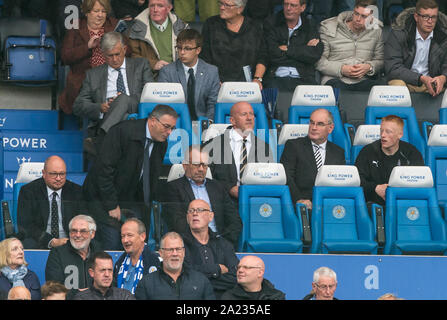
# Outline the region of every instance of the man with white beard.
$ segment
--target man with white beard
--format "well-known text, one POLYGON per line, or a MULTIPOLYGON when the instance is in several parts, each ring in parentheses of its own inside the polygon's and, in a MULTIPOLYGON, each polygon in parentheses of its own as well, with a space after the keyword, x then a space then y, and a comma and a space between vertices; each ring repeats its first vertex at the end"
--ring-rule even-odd
POLYGON ((168 232, 162 238, 160 242, 160 255, 163 261, 162 267, 155 271, 144 276, 139 282, 135 292, 135 296, 137 300, 215 300, 213 288, 207 277, 202 273, 186 267, 183 263, 185 255, 185 249, 182 237, 177 232, 168 232))
POLYGON ((67 296, 67 301, 80 290, 84 290, 92 285, 92 280, 88 272, 88 267, 87 263, 88 259, 92 254, 101 250, 98 244, 94 240, 96 229, 96 223, 92 217, 85 215, 76 215, 69 223, 69 240, 65 245, 53 248, 51 250, 48 257, 45 272, 45 281, 53 280, 64 284, 66 288, 70 290, 67 296))

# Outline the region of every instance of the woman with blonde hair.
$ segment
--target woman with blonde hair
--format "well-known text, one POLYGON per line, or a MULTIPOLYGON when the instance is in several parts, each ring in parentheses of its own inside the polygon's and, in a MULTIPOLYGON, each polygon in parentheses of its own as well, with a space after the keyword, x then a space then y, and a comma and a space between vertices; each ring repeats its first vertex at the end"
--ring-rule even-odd
POLYGON ((15 238, 9 238, 0 242, 0 291, 8 292, 11 288, 20 286, 25 287, 31 292, 31 300, 41 300, 40 282, 36 274, 32 271, 28 269, 28 264, 25 260, 23 245, 19 239, 15 238))

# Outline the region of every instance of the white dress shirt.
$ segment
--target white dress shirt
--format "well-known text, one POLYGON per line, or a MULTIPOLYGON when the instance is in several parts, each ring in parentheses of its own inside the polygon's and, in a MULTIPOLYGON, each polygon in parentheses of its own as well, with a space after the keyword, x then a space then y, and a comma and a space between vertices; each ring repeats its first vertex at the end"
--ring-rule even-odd
POLYGON ((46 232, 50 234, 51 234, 51 204, 53 197, 53 192, 57 193, 56 199, 58 207, 58 214, 59 234, 59 238, 68 238, 68 237, 64 230, 63 225, 61 206, 61 197, 62 189, 60 189, 56 191, 51 189, 47 186, 47 194, 49 202, 49 213, 46 232))
POLYGON ((315 143, 312 140, 312 148, 314 153, 316 148, 313 146, 319 146, 319 150, 321 155, 322 163, 323 166, 325 162, 326 151, 327 143, 327 141, 319 145, 315 143))
POLYGON ((431 42, 433 38, 433 30, 428 37, 424 40, 416 28, 416 53, 414 61, 411 70, 425 76, 429 74, 429 54, 431 42))
MULTIPOLYGON (((229 134, 230 142, 229 140, 230 145, 233 155, 236 167, 238 179, 238 185, 240 185, 240 164, 241 150, 243 142, 243 138, 234 128, 232 129, 231 129, 229 134)), ((251 147, 252 146, 251 137, 253 135, 249 135, 246 137, 247 141, 246 143, 247 157, 250 153, 251 147)))

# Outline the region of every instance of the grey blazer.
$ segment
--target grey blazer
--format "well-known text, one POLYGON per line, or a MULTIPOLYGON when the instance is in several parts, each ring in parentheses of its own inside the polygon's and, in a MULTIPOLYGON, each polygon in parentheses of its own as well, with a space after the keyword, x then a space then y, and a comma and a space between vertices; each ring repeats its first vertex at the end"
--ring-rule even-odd
MULTIPOLYGON (((84 80, 79 94, 74 103, 73 110, 74 114, 81 117, 87 117, 90 121, 89 127, 97 124, 101 110, 101 104, 106 102, 108 70, 107 71, 108 66, 105 62, 103 65, 90 69, 86 72, 86 76, 84 80)), ((147 59, 141 58, 126 58, 126 70, 127 82, 131 99, 135 100, 137 107, 139 102, 145 83, 154 81, 153 79, 152 72, 147 59)))
MULTIPOLYGON (((220 86, 219 76, 217 67, 209 64, 199 58, 197 69, 195 76, 196 80, 195 89, 195 108, 197 116, 202 116, 214 120, 214 110, 220 86)), ((187 83, 182 61, 177 60, 167 65, 160 70, 158 78, 158 82, 166 82, 181 83, 185 96, 185 101, 187 101, 187 83)))

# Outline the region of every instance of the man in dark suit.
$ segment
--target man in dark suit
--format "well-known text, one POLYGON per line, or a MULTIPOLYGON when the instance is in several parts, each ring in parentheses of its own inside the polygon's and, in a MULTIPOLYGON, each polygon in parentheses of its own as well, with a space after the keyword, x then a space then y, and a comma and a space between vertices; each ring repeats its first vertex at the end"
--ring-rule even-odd
MULTIPOLYGON (((93 144, 94 149, 98 150, 104 136, 112 126, 125 119, 130 114, 138 112, 138 107, 142 91, 144 87, 145 83, 153 81, 152 73, 147 60, 140 58, 125 58, 126 48, 122 35, 117 32, 108 32, 101 38, 101 47, 106 63, 98 67, 88 70, 79 94, 74 103, 73 110, 74 114, 81 117, 87 117, 89 120, 88 131, 88 137, 93 140, 87 140, 85 144, 93 144)), ((86 147, 87 152, 93 149, 86 147)))
POLYGON ((217 180, 223 183, 225 189, 230 195, 234 201, 238 202, 238 191, 240 183, 240 179, 247 163, 258 162, 274 162, 273 155, 268 144, 253 134, 255 120, 253 108, 248 102, 238 102, 231 107, 230 114, 230 118, 231 126, 221 135, 214 138, 204 145, 209 154, 213 179, 217 180))
POLYGON ((17 214, 19 234, 23 234, 23 244, 26 249, 47 249, 60 246, 64 244, 68 241, 68 222, 75 216, 84 212, 86 208, 83 201, 81 186, 75 183, 66 180, 66 165, 63 159, 57 156, 51 156, 46 159, 42 173, 42 178, 37 179, 23 186, 19 192, 17 214))
POLYGON ((167 138, 174 129, 178 115, 172 108, 166 105, 157 105, 147 119, 132 120, 124 121, 111 128, 104 140, 97 158, 87 176, 83 186, 84 197, 88 200, 89 209, 98 224, 98 238, 106 250, 121 249, 120 229, 122 221, 131 216, 138 218, 144 222, 149 231, 149 208, 158 182, 164 156, 167 149, 167 138))
POLYGON ((209 64, 198 58, 202 48, 203 39, 201 35, 197 30, 191 29, 185 29, 178 34, 176 47, 178 54, 178 59, 160 70, 158 78, 158 82, 174 82, 181 83, 190 112, 191 120, 197 120, 197 117, 202 116, 214 120, 214 110, 220 87, 220 81, 217 67, 209 64))
POLYGON ((334 130, 333 116, 327 109, 317 109, 311 114, 309 124, 308 135, 305 137, 288 140, 285 145, 283 154, 280 161, 284 166, 287 178, 287 183, 289 187, 292 199, 296 203, 304 203, 310 211, 312 208, 312 194, 316 176, 321 165, 345 165, 344 149, 327 140, 329 135, 334 130))
POLYGON ((183 166, 185 172, 185 176, 167 183, 166 201, 168 202, 167 209, 164 214, 169 229, 180 233, 184 233, 188 230, 188 226, 186 218, 187 210, 189 203, 197 198, 206 201, 210 206, 214 214, 214 218, 209 225, 212 231, 224 237, 236 247, 237 243, 242 227, 242 223, 237 208, 220 182, 206 178, 206 174, 208 167, 208 157, 207 153, 195 147, 190 147, 183 166))

